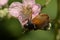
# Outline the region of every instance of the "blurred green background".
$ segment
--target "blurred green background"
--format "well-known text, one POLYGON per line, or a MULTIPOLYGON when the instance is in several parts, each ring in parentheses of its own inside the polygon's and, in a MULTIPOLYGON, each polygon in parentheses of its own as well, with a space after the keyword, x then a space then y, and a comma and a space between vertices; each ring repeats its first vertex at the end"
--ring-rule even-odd
MULTIPOLYGON (((57 20, 59 19, 59 16, 56 15, 60 15, 56 13, 58 13, 57 10, 58 9, 57 6, 57 0, 51 0, 51 2, 46 6, 48 7, 45 7, 42 11, 42 13, 45 13, 49 15, 52 25, 51 30, 43 31, 45 30, 39 30, 33 31, 23 34, 22 35, 22 30, 21 25, 17 19, 15 18, 7 19, 9 18, 5 17, 4 18, 0 20, 0 35, 2 40, 4 39, 5 40, 57 40, 55 38, 57 37, 55 37, 57 33, 58 24, 57 20)), ((36 4, 37 3, 41 5, 44 5, 45 1, 46 0, 36 0, 36 4)), ((17 1, 22 2, 22 0, 9 0, 9 6, 12 2, 17 1)))

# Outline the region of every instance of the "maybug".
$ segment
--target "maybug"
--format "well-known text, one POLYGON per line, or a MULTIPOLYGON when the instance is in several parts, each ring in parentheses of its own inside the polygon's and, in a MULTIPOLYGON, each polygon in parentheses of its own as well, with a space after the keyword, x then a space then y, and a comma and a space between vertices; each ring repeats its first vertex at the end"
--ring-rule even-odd
POLYGON ((39 14, 41 15, 37 15, 33 20, 28 20, 27 24, 24 25, 25 29, 28 29, 25 31, 30 30, 28 31, 33 30, 47 30, 49 26, 49 16, 46 14, 39 14))
POLYGON ((49 24, 49 16, 46 14, 41 14, 37 16, 32 20, 32 22, 36 27, 36 29, 43 29, 44 30, 48 28, 49 24))

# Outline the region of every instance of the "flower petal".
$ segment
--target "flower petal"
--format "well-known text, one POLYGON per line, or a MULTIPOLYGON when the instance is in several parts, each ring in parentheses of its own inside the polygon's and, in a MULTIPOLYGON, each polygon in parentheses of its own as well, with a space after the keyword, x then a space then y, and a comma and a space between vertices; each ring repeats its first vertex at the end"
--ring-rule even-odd
POLYGON ((25 15, 22 13, 21 13, 18 18, 18 19, 22 25, 23 27, 24 25, 25 24, 29 21, 28 20, 29 17, 25 15))
POLYGON ((25 26, 23 25, 27 23, 27 18, 24 18, 21 14, 18 18, 18 19, 22 25, 23 26, 25 26))
POLYGON ((32 15, 32 19, 36 17, 38 14, 39 16, 39 14, 41 11, 41 6, 37 4, 36 4, 32 6, 32 10, 33 14, 32 15))
POLYGON ((23 4, 26 6, 33 6, 31 5, 35 4, 35 0, 23 0, 23 4))
POLYGON ((22 7, 22 3, 18 2, 14 2, 9 6, 10 8, 17 7, 22 7))
POLYGON ((19 9, 15 8, 9 8, 9 14, 15 17, 18 17, 19 15, 19 11, 20 13, 19 9))
POLYGON ((9 10, 9 14, 15 17, 18 17, 20 14, 22 10, 22 4, 18 2, 14 2, 10 5, 9 10))
POLYGON ((7 4, 8 0, 0 0, 0 6, 2 6, 6 4, 7 4))

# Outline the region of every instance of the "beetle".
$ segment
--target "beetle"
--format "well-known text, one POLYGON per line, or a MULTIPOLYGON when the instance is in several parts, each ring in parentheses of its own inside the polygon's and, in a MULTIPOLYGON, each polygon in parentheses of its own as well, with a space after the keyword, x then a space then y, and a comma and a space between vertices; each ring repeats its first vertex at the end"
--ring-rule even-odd
POLYGON ((37 30, 47 30, 49 26, 49 16, 46 14, 39 14, 41 15, 37 15, 33 20, 28 20, 28 21, 24 26, 25 29, 28 29, 25 31, 37 30))

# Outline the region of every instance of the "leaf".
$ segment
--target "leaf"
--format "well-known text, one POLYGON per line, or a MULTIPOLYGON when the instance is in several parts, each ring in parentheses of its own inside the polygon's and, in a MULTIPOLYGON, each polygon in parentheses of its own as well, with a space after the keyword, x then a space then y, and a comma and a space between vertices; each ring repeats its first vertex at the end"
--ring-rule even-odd
POLYGON ((54 33, 51 31, 47 31, 39 30, 35 30, 37 31, 32 31, 27 33, 22 37, 19 39, 17 40, 54 40, 54 33))
POLYGON ((9 18, 4 18, 1 23, 2 30, 5 31, 6 31, 5 34, 7 35, 9 32, 10 35, 8 36, 15 37, 20 37, 22 34, 22 27, 19 21, 15 18, 7 19, 9 18), (6 33, 7 32, 7 34, 6 33))
POLYGON ((9 0, 8 4, 9 2, 9 6, 12 2, 22 2, 22 0, 9 0))
MULTIPOLYGON (((51 20, 54 20, 56 18, 57 14, 57 0, 51 0, 51 2, 46 6, 48 7, 45 7, 42 11, 42 13, 48 14, 51 20)), ((45 1, 43 0, 36 0, 36 2, 42 5, 44 5, 45 1)))

